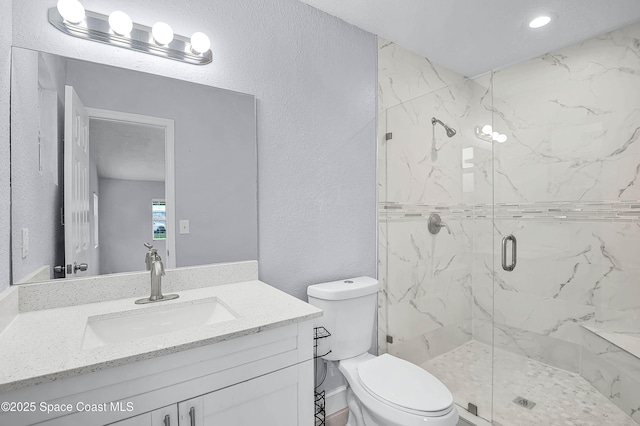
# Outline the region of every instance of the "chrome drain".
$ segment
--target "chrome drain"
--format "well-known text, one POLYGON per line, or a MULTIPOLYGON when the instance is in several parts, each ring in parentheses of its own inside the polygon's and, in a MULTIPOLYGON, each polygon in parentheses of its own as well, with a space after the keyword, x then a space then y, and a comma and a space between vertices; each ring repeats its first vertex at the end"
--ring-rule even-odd
POLYGON ((517 397, 512 401, 516 404, 522 407, 530 410, 534 408, 536 404, 535 402, 526 399, 522 397, 517 397))

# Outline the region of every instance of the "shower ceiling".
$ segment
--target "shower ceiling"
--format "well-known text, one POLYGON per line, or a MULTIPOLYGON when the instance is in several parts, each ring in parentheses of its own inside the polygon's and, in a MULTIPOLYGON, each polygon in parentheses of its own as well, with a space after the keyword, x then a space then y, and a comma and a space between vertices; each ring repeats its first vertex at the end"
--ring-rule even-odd
POLYGON ((510 64, 535 57, 551 51, 625 26, 640 20, 640 1, 634 0, 397 0, 300 0, 314 7, 407 48, 439 64, 470 77, 510 64), (553 16, 552 22, 545 27, 535 30, 528 28, 529 20, 544 14, 553 16))

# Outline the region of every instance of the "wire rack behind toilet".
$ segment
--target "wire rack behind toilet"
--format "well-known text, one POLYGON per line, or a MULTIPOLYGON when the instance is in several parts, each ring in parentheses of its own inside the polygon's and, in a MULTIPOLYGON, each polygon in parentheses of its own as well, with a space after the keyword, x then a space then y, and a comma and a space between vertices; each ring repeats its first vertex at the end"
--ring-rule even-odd
POLYGON ((331 334, 323 327, 314 327, 314 370, 315 390, 314 394, 315 418, 315 426, 325 426, 325 419, 326 415, 325 406, 325 390, 318 392, 318 388, 322 385, 326 377, 327 371, 326 363, 322 362, 322 358, 332 351, 321 354, 318 354, 318 344, 319 340, 329 337, 331 334), (324 368, 323 374, 321 379, 318 378, 318 362, 321 362, 324 368))

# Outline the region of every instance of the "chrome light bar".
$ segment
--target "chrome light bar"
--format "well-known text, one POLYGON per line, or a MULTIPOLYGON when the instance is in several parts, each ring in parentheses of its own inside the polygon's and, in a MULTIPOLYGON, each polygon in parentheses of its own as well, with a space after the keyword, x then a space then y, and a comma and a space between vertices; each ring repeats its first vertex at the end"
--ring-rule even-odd
POLYGON ((48 10, 48 21, 55 27, 66 34, 86 40, 90 40, 166 58, 198 65, 205 65, 212 62, 212 53, 210 49, 201 54, 192 50, 190 38, 175 34, 173 39, 168 45, 160 45, 153 39, 152 28, 135 23, 130 33, 126 35, 120 35, 113 32, 110 27, 107 15, 86 11, 86 17, 79 23, 75 24, 64 19, 55 7, 48 10))

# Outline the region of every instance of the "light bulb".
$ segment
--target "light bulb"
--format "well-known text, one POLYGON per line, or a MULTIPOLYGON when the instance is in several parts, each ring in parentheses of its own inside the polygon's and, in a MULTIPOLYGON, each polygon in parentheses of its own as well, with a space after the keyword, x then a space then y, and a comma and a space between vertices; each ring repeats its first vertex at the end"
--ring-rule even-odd
POLYGON ((152 34, 154 39, 158 44, 163 45, 167 45, 174 39, 174 34, 172 28, 167 24, 163 22, 158 22, 153 25, 152 30, 152 34))
POLYGON ((113 11, 109 16, 108 22, 111 28, 116 34, 123 35, 128 35, 132 31, 133 27, 133 23, 130 17, 125 13, 121 11, 113 11))
POLYGON ((540 16, 530 21, 529 26, 530 28, 535 29, 542 27, 546 25, 551 21, 551 17, 547 16, 540 16))
POLYGON ((500 134, 496 139, 497 142, 499 143, 503 143, 507 141, 507 136, 503 134, 500 134))
POLYGON ((200 54, 207 52, 210 48, 210 41, 207 35, 201 32, 197 32, 192 35, 191 40, 191 48, 195 53, 200 54))
POLYGON ((81 23, 85 16, 85 10, 81 3, 77 0, 58 0, 57 5, 57 9, 63 19, 71 23, 76 24, 81 23))
POLYGON ((484 125, 481 130, 483 134, 490 135, 492 134, 493 130, 491 125, 484 125))
POLYGON ((497 141, 498 138, 500 134, 497 132, 493 132, 492 135, 492 140, 497 141))

